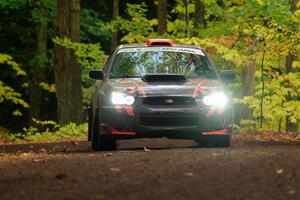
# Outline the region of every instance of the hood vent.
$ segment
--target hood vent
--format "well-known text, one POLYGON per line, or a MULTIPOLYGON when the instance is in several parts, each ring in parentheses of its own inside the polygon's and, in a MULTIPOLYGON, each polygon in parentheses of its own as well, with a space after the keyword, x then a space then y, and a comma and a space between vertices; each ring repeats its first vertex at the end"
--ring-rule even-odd
POLYGON ((147 74, 142 77, 142 80, 146 82, 186 82, 187 80, 187 78, 186 77, 182 75, 172 74, 147 74))

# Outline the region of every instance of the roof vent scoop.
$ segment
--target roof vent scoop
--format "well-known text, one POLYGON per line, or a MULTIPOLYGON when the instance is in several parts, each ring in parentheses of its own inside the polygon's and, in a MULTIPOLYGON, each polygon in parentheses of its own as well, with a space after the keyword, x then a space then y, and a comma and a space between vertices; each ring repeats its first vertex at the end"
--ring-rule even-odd
POLYGON ((145 44, 148 46, 175 46, 175 43, 170 39, 148 39, 147 43, 145 44))
POLYGON ((147 74, 142 77, 142 79, 143 81, 148 82, 186 82, 187 80, 187 79, 184 75, 170 74, 147 74))

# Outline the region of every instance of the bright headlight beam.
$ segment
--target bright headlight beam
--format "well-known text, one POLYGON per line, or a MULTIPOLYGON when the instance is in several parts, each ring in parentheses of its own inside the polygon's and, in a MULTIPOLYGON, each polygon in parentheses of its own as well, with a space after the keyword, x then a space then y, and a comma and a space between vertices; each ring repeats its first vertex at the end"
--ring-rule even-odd
POLYGON ((132 106, 135 101, 135 98, 133 96, 129 95, 127 96, 125 96, 124 101, 125 99, 125 104, 130 106, 131 104, 132 106))
POLYGON ((226 106, 227 102, 228 104, 228 99, 226 95, 222 92, 214 92, 214 93, 204 96, 202 101, 203 101, 204 104, 208 106, 222 107, 226 106))
POLYGON ((125 94, 118 92, 112 92, 111 95, 111 100, 113 104, 120 105, 129 105, 129 106, 134 104, 135 100, 135 98, 133 96, 125 94))

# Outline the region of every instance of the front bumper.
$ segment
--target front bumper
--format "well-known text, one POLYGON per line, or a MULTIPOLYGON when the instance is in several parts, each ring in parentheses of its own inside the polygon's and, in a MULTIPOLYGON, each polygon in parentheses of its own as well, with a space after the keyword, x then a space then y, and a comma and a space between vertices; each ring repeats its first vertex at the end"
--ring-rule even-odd
POLYGON ((99 113, 100 124, 105 131, 102 131, 102 134, 112 134, 120 136, 141 137, 157 137, 180 138, 190 138, 194 136, 198 136, 203 133, 203 135, 211 133, 212 134, 231 134, 232 120, 232 109, 230 105, 224 110, 209 108, 198 102, 195 106, 185 107, 152 106, 143 105, 141 101, 137 101, 133 107, 125 106, 121 106, 107 105, 103 106, 99 109, 99 113))

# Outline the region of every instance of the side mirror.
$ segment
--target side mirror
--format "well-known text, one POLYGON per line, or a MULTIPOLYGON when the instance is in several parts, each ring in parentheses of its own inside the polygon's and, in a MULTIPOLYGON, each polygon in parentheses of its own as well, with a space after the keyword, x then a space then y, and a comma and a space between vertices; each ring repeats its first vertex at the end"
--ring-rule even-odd
POLYGON ((99 80, 103 80, 104 78, 104 73, 100 70, 93 70, 89 72, 89 77, 93 79, 99 80))
POLYGON ((233 82, 235 78, 235 71, 233 70, 222 70, 220 73, 221 79, 225 82, 233 82))

